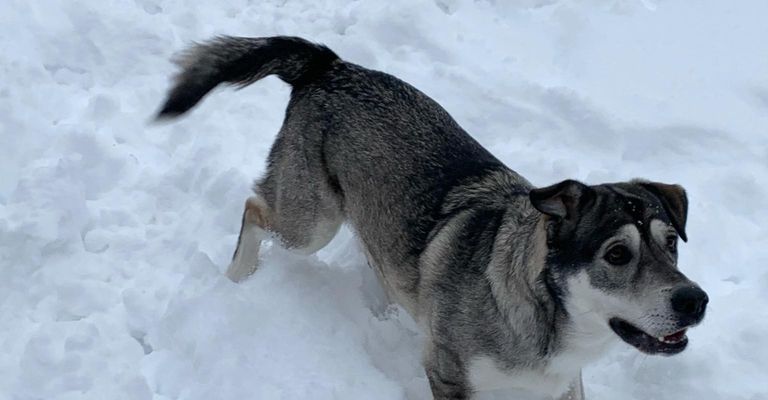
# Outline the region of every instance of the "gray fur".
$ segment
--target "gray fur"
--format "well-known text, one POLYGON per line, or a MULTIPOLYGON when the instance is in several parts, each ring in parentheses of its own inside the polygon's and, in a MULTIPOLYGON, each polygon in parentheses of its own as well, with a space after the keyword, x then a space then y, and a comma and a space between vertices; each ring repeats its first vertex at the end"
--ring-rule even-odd
POLYGON ((619 342, 612 330, 623 333, 624 340, 647 352, 664 352, 670 346, 641 342, 650 339, 629 329, 617 317, 657 338, 700 322, 706 301, 692 288, 671 307, 669 298, 682 287, 698 288, 676 269, 676 253, 668 246, 668 231, 683 236, 688 202, 681 187, 642 181, 591 186, 568 180, 540 190, 498 160, 473 139, 435 101, 397 78, 340 60, 328 49, 297 38, 219 38, 186 51, 179 65, 183 68, 159 116, 168 118, 186 112, 219 83, 246 85, 273 73, 294 86, 283 125, 270 152, 266 175, 254 185, 255 196, 248 201, 243 221, 243 233, 229 274, 236 282, 254 270, 262 231, 277 236, 285 247, 312 253, 329 242, 343 220, 349 223, 361 241, 370 262, 391 297, 412 314, 424 328, 428 338, 424 361, 434 399, 468 399, 477 388, 473 382, 482 360, 508 376, 516 388, 535 392, 544 388, 570 399, 583 399, 579 369, 604 343, 591 343, 604 336, 619 342), (624 266, 609 265, 605 258, 616 242, 632 247, 633 259, 624 266), (616 309, 579 312, 595 296, 608 299, 616 309), (538 386, 513 378, 517 375, 530 377, 538 386), (672 308, 688 313, 686 318, 678 316, 672 308), (652 304, 642 299, 661 299, 652 304))

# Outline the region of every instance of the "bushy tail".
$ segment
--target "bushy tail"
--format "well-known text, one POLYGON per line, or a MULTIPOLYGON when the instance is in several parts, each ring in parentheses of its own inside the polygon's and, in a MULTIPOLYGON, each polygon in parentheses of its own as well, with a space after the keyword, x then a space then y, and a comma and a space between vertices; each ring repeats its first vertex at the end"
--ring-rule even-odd
POLYGON ((331 63, 338 59, 337 55, 327 47, 309 42, 297 37, 284 37, 252 38, 221 36, 204 43, 194 45, 182 53, 174 62, 182 69, 175 79, 175 83, 157 117, 159 119, 176 117, 186 112, 194 106, 209 92, 221 83, 225 83, 243 87, 269 75, 275 74, 294 87, 307 84, 327 70, 331 63))

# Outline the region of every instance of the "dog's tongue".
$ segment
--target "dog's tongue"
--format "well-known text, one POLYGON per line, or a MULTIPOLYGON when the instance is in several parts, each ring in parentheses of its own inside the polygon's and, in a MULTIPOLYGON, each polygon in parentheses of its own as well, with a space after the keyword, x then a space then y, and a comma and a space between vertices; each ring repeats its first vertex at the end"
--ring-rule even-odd
POLYGON ((686 328, 682 330, 667 336, 663 337, 663 341, 668 342, 677 342, 681 340, 685 337, 686 332, 686 328))

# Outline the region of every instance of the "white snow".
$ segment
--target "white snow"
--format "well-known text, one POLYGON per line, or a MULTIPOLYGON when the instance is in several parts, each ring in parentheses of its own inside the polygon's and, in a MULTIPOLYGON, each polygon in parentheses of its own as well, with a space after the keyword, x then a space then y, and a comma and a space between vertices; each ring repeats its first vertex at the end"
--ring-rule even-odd
POLYGON ((710 293, 710 311, 702 326, 690 331, 690 349, 672 358, 647 357, 624 345, 585 371, 586 392, 590 399, 768 399, 768 212, 765 205, 768 192, 768 1, 598 0, 529 0, 341 1, 229 0, 211 3, 181 0, 0 1, 0 377, 0 400, 129 399, 427 399, 430 392, 419 363, 422 336, 403 310, 388 304, 348 229, 316 256, 300 257, 270 246, 264 253, 262 269, 238 286, 222 277, 236 241, 241 211, 252 179, 263 171, 265 157, 281 121, 290 90, 274 77, 241 91, 221 90, 211 95, 183 121, 158 127, 147 123, 161 102, 175 68, 167 60, 189 43, 218 33, 251 36, 293 34, 324 42, 348 60, 397 75, 436 99, 473 135, 510 166, 540 186, 571 176, 592 183, 640 177, 683 184, 691 196, 687 244, 681 244, 681 267, 710 293))

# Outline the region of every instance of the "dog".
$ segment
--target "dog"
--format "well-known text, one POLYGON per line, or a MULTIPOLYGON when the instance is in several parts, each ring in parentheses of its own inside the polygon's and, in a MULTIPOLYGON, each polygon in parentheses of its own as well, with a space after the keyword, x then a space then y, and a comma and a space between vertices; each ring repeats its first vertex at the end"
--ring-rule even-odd
POLYGON ((274 236, 283 247, 310 255, 325 246, 334 236, 343 222, 347 222, 360 240, 368 260, 391 299, 409 312, 424 330, 426 340, 423 363, 434 400, 469 399, 475 392, 503 388, 541 398, 584 399, 580 370, 621 340, 647 354, 673 355, 687 347, 686 330, 704 319, 708 295, 677 268, 678 237, 686 242, 687 196, 682 186, 642 180, 592 185, 569 179, 540 189, 501 162, 470 136, 439 104, 412 86, 392 76, 342 60, 329 48, 295 37, 248 38, 221 36, 189 48, 176 60, 181 69, 157 118, 166 119, 180 116, 196 105, 209 91, 222 84, 244 87, 272 74, 293 86, 284 122, 271 149, 265 175, 253 185, 254 195, 246 200, 237 247, 226 275, 237 283, 256 271, 261 240, 274 236))

